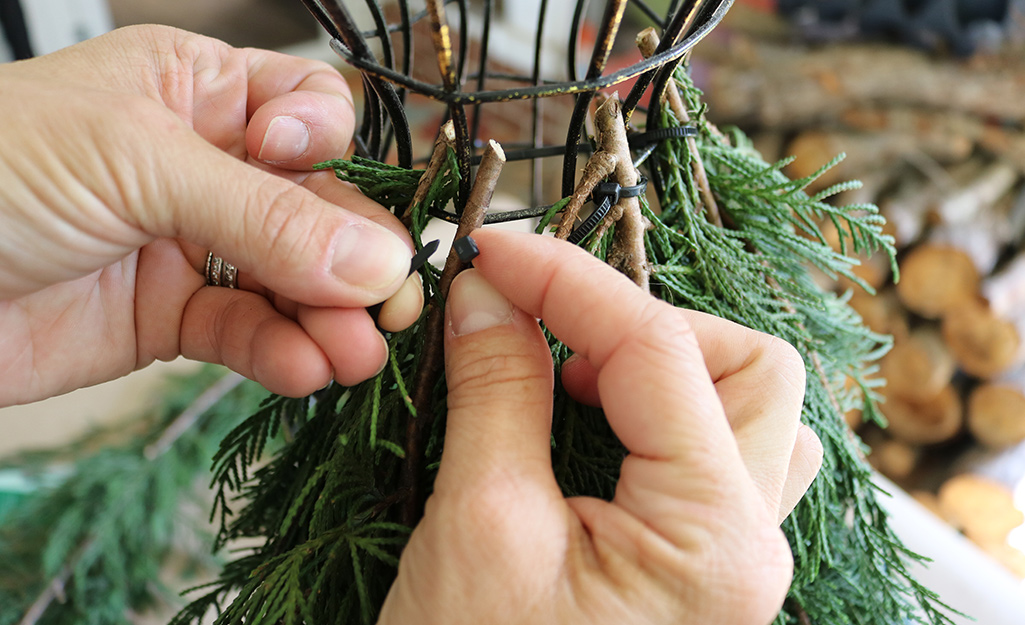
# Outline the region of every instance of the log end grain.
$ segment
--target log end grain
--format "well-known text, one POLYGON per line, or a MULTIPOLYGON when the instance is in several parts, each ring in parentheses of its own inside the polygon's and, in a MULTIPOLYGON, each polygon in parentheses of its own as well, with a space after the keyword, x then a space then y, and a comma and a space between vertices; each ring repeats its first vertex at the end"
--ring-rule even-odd
POLYGON ((940 508, 945 519, 968 538, 979 544, 1004 543, 1011 531, 1025 523, 1025 515, 1015 507, 1013 494, 1009 488, 998 482, 973 474, 962 474, 947 480, 940 488, 938 493, 940 508))
POLYGON ((898 295, 908 309, 926 318, 936 319, 967 300, 975 298, 979 292, 980 276, 970 256, 962 250, 948 246, 927 244, 916 247, 903 260, 900 265, 901 279, 897 286, 898 295))
POLYGON ((889 423, 887 431, 895 438, 914 445, 924 445, 940 443, 952 439, 960 432, 963 424, 963 406, 959 396, 953 387, 948 386, 933 398, 923 402, 915 402, 895 396, 887 396, 886 401, 879 407, 889 423))
POLYGON ((958 364, 966 373, 985 379, 994 377, 1006 371, 1014 365, 1021 351, 1021 339, 1015 324, 998 317, 984 303, 968 300, 951 309, 943 319, 942 328, 943 336, 958 364))
POLYGON ((887 395, 904 399, 914 402, 925 402, 938 395, 951 383, 956 367, 954 360, 938 332, 920 329, 905 337, 896 339, 893 349, 881 359, 881 376, 887 380, 887 395))
POLYGON ((913 499, 914 499, 926 509, 937 517, 943 519, 943 514, 939 502, 938 496, 934 493, 924 490, 916 490, 909 493, 913 499))
MULTIPOLYGON (((796 180, 812 176, 844 150, 843 146, 837 142, 833 135, 827 132, 809 131, 800 134, 788 145, 786 153, 795 160, 786 168, 787 175, 796 180)), ((809 186, 809 191, 816 191, 844 181, 847 168, 841 164, 825 172, 809 186)))
POLYGON ((967 426, 972 435, 982 444, 988 447, 998 449, 1009 447, 1025 441, 1025 392, 1021 389, 999 384, 985 384, 978 387, 972 394, 969 401, 967 415, 967 426))
POLYGON ((886 477, 896 482, 900 482, 909 478, 917 465, 920 455, 920 450, 916 447, 895 439, 888 439, 871 446, 872 450, 868 457, 870 464, 886 477))
POLYGON ((1025 579, 1025 554, 1014 546, 1005 541, 995 541, 987 543, 976 541, 980 548, 1019 579, 1025 579))
POLYGON ((909 325, 907 315, 892 289, 881 291, 873 295, 856 288, 852 293, 849 305, 862 319, 868 328, 874 332, 886 335, 891 335, 898 339, 909 334, 909 325))

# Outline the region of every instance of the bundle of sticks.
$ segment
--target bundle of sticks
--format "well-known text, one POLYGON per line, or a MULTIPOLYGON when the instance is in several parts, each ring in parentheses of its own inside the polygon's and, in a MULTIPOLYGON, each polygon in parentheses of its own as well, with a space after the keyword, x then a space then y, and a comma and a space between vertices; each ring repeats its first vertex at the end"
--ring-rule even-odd
POLYGON ((1025 579, 1025 554, 1007 546, 1007 535, 1025 519, 1013 500, 1013 489, 1025 472, 1025 266, 1025 58, 947 59, 885 44, 851 44, 799 48, 762 23, 755 32, 736 31, 721 45, 700 47, 694 70, 705 91, 711 119, 719 124, 736 124, 749 133, 767 160, 793 157, 788 173, 794 178, 809 176, 842 151, 848 158, 816 182, 818 189, 855 177, 865 184, 836 198, 840 203, 877 203, 896 242, 900 279, 895 283, 887 257, 865 257, 855 273, 879 293, 871 296, 842 279, 834 285, 839 293, 853 288, 851 303, 873 330, 894 336, 894 349, 879 363, 887 382, 881 409, 889 424, 887 430, 862 425, 860 414, 848 419, 872 449, 869 461, 1025 579), (1017 471, 995 470, 1010 463, 1017 471))

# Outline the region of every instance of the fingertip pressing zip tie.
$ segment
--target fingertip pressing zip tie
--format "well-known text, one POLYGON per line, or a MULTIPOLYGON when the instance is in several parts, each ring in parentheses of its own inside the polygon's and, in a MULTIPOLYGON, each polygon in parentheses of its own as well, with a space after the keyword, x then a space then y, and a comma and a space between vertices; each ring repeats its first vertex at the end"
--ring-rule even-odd
MULTIPOLYGON (((410 265, 410 269, 407 274, 407 278, 420 269, 427 263, 430 257, 439 248, 440 240, 435 239, 427 243, 411 258, 410 265)), ((367 311, 370 316, 376 325, 383 305, 383 302, 367 307, 367 311)), ((379 325, 377 329, 381 330, 379 325)))

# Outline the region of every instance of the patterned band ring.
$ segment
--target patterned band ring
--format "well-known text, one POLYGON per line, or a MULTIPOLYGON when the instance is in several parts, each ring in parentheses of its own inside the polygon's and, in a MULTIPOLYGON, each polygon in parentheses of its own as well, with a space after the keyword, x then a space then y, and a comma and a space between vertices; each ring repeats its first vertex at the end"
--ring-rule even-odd
POLYGON ((205 272, 206 284, 209 286, 220 286, 232 289, 237 289, 237 283, 238 273, 237 268, 220 257, 214 255, 212 251, 208 253, 205 266, 205 272))

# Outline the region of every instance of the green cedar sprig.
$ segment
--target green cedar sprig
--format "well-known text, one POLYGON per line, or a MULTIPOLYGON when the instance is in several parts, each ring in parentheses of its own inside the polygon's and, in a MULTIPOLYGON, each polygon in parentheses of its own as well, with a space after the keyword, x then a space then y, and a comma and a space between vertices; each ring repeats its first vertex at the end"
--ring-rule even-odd
MULTIPOLYGON (((724 229, 708 222, 699 208, 688 151, 680 140, 667 141, 653 154, 663 175, 662 217, 647 212, 655 227, 648 237, 649 260, 654 264, 653 281, 661 286, 659 296, 676 304, 714 314, 786 339, 804 355, 808 371, 803 420, 817 432, 825 449, 822 472, 784 526, 795 556, 795 575, 789 597, 776 623, 804 623, 876 625, 909 622, 947 624, 949 609, 911 575, 908 564, 922 557, 909 553, 889 528, 860 445, 844 424, 843 413, 859 407, 866 419, 880 422, 875 361, 889 348, 890 339, 868 331, 843 297, 821 289, 813 280, 807 266, 854 279, 851 268, 855 261, 830 249, 817 223, 832 220, 849 251, 866 254, 881 251, 894 258, 893 239, 882 233, 883 220, 873 205, 835 207, 823 201, 846 185, 810 195, 804 189, 837 160, 807 179, 791 181, 779 170, 787 163, 765 164, 738 130, 727 138, 713 131, 702 115, 698 91, 682 71, 676 78, 701 129, 697 142, 712 188, 728 226, 724 229)), ((679 124, 667 110, 661 120, 664 126, 679 124)))
POLYGON ((172 550, 198 564, 212 564, 205 549, 196 550, 183 537, 197 534, 200 524, 182 517, 182 502, 196 496, 196 476, 206 472, 211 456, 237 414, 253 411, 265 390, 234 375, 216 381, 223 371, 209 366, 199 374, 178 380, 160 408, 126 428, 130 440, 124 440, 125 426, 96 433, 65 448, 10 459, 8 463, 25 471, 54 472, 54 463, 66 468, 40 482, 40 488, 4 518, 0 531, 0 624, 9 625, 23 621, 41 624, 130 624, 132 614, 155 604, 177 602, 174 591, 161 587, 158 575, 172 550))
MULTIPOLYGON (((411 530, 395 522, 402 499, 398 489, 406 422, 413 410, 409 390, 421 351, 426 314, 409 329, 389 336, 389 363, 379 375, 350 389, 334 384, 303 400, 270 397, 261 409, 226 436, 214 463, 215 516, 221 522, 216 545, 258 540, 257 546, 242 551, 224 568, 217 582, 193 589, 194 600, 173 619, 172 625, 196 624, 209 614, 217 615, 216 624, 270 625, 280 623, 372 623, 396 572, 399 553, 411 530), (260 454, 280 423, 288 423, 287 440, 268 463, 260 454), (233 502, 243 502, 236 512, 233 502)), ((373 180, 375 192, 391 198, 410 197, 420 177, 392 176, 394 170, 384 165, 375 176, 365 162, 332 161, 332 167, 342 180, 373 180)), ((412 211, 413 236, 418 246, 430 210, 440 210, 454 197, 459 177, 452 152, 446 166, 430 187, 425 200, 412 211)), ((443 418, 427 441, 426 457, 431 483, 440 459, 443 418)), ((429 265, 421 270, 427 296, 436 291, 438 271, 429 265)), ((444 382, 437 387, 437 411, 444 415, 444 382)))

